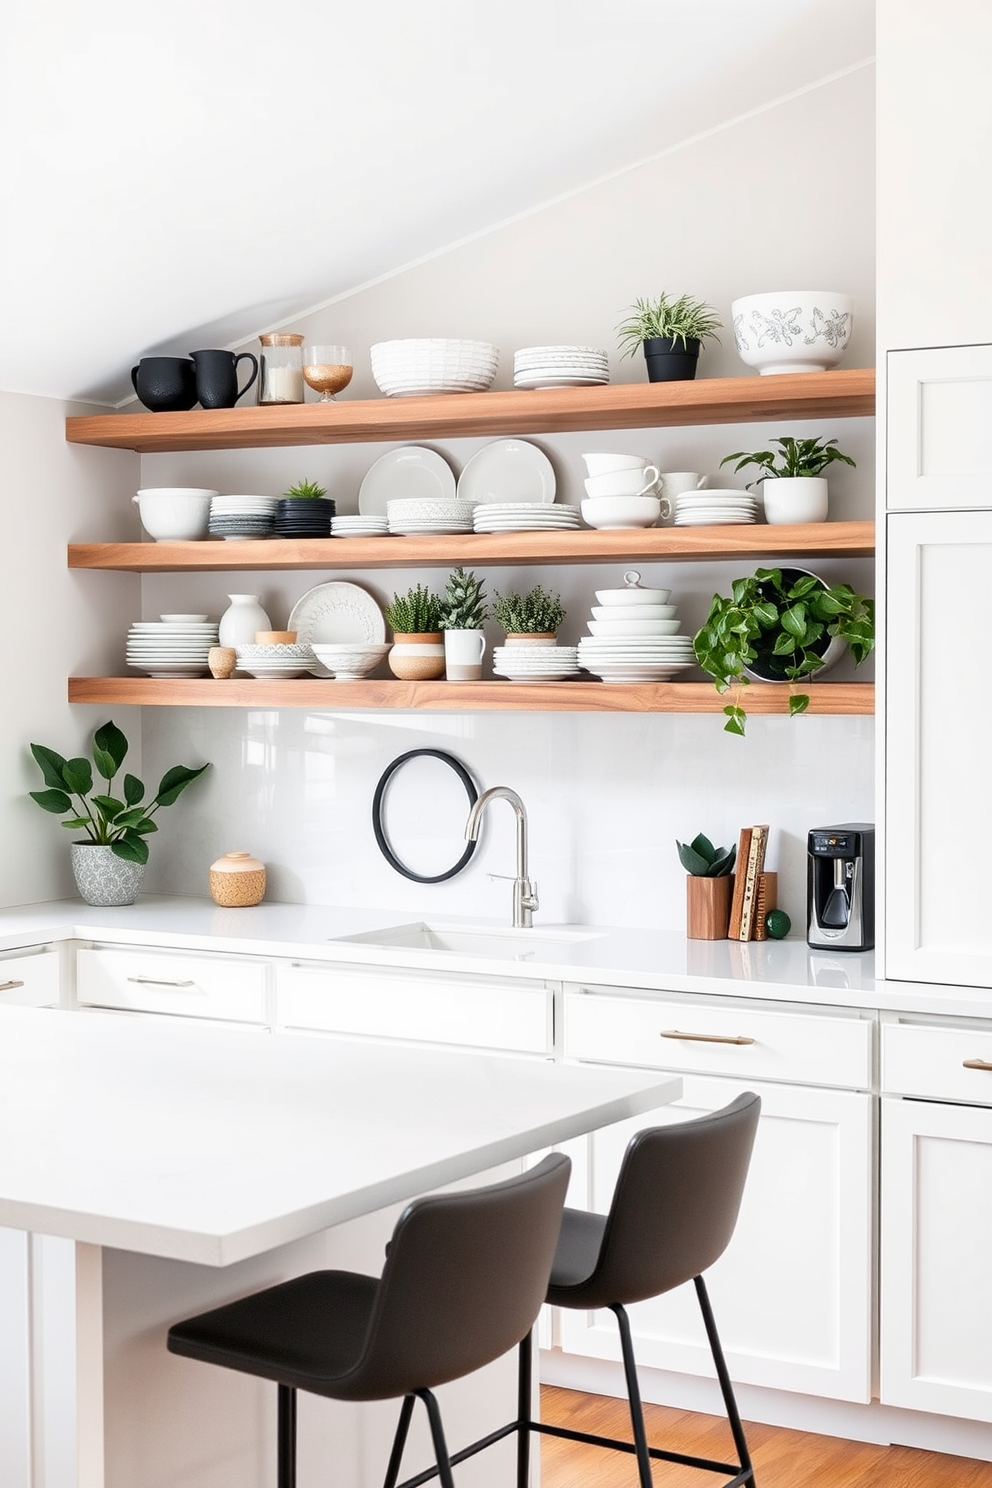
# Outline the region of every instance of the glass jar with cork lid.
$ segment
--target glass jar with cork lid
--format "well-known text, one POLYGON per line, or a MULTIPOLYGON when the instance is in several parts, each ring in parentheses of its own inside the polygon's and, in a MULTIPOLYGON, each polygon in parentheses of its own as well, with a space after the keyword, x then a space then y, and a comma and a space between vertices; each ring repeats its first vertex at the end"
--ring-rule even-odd
POLYGON ((304 402, 303 349, 304 336, 293 333, 271 333, 258 337, 261 345, 258 402, 260 405, 283 404, 298 404, 304 402))

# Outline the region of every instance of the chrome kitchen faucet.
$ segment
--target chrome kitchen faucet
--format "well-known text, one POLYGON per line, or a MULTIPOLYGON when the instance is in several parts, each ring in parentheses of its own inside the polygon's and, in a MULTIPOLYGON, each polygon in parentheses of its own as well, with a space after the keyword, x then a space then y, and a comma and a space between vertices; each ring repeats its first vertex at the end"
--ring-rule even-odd
MULTIPOLYGON (((522 799, 514 790, 505 786, 495 786, 484 791, 475 802, 469 814, 465 830, 465 840, 477 841, 484 813, 491 801, 500 798, 507 800, 513 808, 516 818, 516 876, 513 880, 513 928, 532 928, 532 911, 539 908, 537 886, 528 876, 527 814, 522 799)), ((494 878, 507 876, 492 874, 494 878)))

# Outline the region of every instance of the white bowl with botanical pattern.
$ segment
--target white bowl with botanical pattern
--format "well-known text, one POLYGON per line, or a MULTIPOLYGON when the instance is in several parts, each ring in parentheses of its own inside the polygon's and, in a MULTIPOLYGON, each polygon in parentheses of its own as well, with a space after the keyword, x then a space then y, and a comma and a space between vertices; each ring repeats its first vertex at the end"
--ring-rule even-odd
POLYGON ((737 351, 742 360, 762 374, 817 372, 831 369, 841 360, 850 340, 853 324, 854 301, 850 295, 833 291, 811 290, 788 290, 750 295, 734 300, 731 309, 737 351))

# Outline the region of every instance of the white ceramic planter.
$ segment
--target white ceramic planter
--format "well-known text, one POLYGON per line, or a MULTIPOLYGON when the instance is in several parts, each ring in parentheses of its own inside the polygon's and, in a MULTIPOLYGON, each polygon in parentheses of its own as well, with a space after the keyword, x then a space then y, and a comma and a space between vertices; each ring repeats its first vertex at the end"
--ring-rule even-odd
POLYGON ((394 633, 394 641, 388 656, 388 665, 393 674, 401 680, 431 680, 443 677, 445 672, 445 649, 441 632, 394 633))
POLYGON ((133 904, 138 896, 146 865, 126 861, 116 856, 111 847, 86 842, 70 843, 71 865, 80 897, 89 905, 103 907, 133 904))
POLYGON ((824 477, 795 477, 791 478, 767 478, 762 481, 762 489, 765 517, 769 524, 778 525, 798 523, 817 523, 826 521, 828 514, 828 480, 824 477))

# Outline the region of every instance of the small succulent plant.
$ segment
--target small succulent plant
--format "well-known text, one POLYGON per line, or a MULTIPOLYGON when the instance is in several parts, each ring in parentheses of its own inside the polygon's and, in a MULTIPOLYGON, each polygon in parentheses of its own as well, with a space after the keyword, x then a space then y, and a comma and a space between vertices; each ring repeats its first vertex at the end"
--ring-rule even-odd
POLYGON ((442 630, 476 629, 481 627, 487 615, 487 607, 483 586, 474 572, 458 567, 450 573, 442 603, 441 626, 442 630))
POLYGON ((691 876, 713 878, 726 876, 733 872, 737 849, 736 845, 716 848, 705 835, 700 832, 689 845, 675 840, 681 864, 691 876))
POLYGON ((324 498, 326 494, 326 488, 313 481, 307 480, 301 480, 288 488, 285 493, 286 498, 314 500, 324 498))

